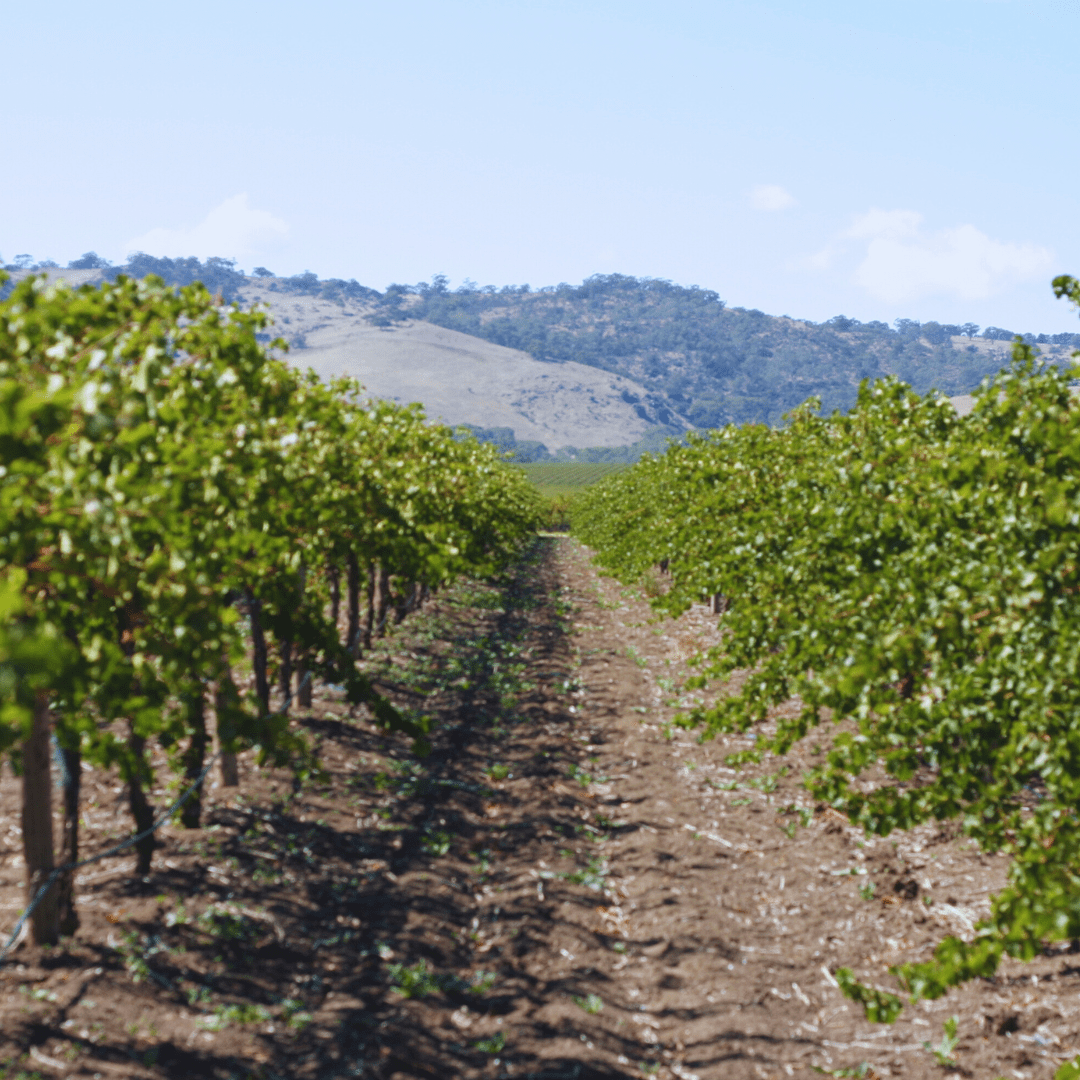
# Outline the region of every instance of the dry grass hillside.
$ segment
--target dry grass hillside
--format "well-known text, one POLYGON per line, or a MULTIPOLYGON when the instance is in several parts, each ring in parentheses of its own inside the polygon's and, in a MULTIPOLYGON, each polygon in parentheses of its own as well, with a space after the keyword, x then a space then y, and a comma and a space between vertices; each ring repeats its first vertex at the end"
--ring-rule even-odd
POLYGON ((275 330, 293 344, 289 360, 326 378, 345 375, 358 379, 373 395, 402 403, 421 402, 430 417, 448 423, 513 428, 516 439, 543 442, 551 451, 564 446, 622 446, 635 442, 654 425, 639 403, 645 391, 632 380, 575 362, 553 363, 538 361, 524 352, 420 321, 409 321, 386 328, 373 327, 364 317, 371 309, 366 301, 346 300, 337 302, 310 295, 273 293, 255 284, 240 291, 244 303, 266 302, 274 314, 275 330))

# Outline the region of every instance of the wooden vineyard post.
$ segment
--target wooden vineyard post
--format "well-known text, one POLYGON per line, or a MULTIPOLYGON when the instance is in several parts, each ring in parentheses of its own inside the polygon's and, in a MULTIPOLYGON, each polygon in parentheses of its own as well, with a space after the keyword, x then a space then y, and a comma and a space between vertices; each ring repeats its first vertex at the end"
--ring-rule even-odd
POLYGON ((249 588, 247 592, 247 606, 250 623, 253 651, 253 664, 256 693, 263 715, 269 714, 269 686, 267 674, 267 647, 261 620, 261 603, 249 588))
MULTIPOLYGON (((23 797, 22 814, 23 848, 26 867, 26 903, 32 902, 54 868, 51 761, 50 756, 50 712, 47 692, 38 692, 35 698, 31 731, 23 747, 23 797)), ((31 939, 35 945, 55 944, 59 937, 58 893, 54 885, 37 906, 30 919, 31 939)))
POLYGON ((223 718, 230 704, 230 697, 235 696, 235 688, 232 682, 229 666, 226 660, 214 690, 215 729, 220 757, 219 765, 222 787, 235 787, 239 785, 239 774, 236 753, 222 749, 223 738, 223 718))
MULTIPOLYGON (((63 785, 63 813, 59 861, 61 865, 77 863, 79 858, 79 815, 82 760, 80 750, 64 748, 55 743, 56 758, 61 766, 61 777, 63 785)), ((79 925, 79 918, 75 907, 73 872, 65 871, 57 882, 59 929, 61 934, 69 936, 75 933, 79 925)))
POLYGON ((293 642, 289 640, 280 641, 279 647, 280 669, 279 674, 280 688, 282 695, 282 709, 287 715, 290 705, 290 697, 292 690, 293 662, 293 642))
POLYGON ((347 562, 347 589, 348 617, 346 641, 346 647, 351 657, 355 658, 359 655, 360 647, 359 568, 357 558, 354 552, 350 550, 347 562))
POLYGON ((375 563, 369 563, 367 568, 366 583, 366 615, 363 633, 363 644, 365 649, 370 649, 372 644, 372 638, 375 626, 375 601, 376 579, 376 567, 375 563))
MULTIPOLYGON (((191 785, 197 779, 203 770, 208 739, 205 714, 205 699, 201 683, 192 692, 186 703, 187 722, 191 732, 189 744, 182 757, 185 784, 191 785)), ((181 808, 180 819, 184 827, 196 829, 201 826, 202 794, 201 789, 196 789, 181 808)))
MULTIPOLYGON (((145 737, 135 731, 134 721, 128 720, 128 744, 133 760, 128 764, 129 771, 128 782, 129 806, 137 833, 143 833, 153 825, 154 813, 143 786, 143 779, 145 760, 145 737)), ((135 845, 137 855, 136 874, 142 876, 149 873, 156 843, 154 834, 149 834, 138 840, 135 845)))
POLYGON ((298 685, 297 694, 297 702, 300 707, 310 708, 312 704, 313 680, 306 662, 306 655, 302 654, 298 659, 296 676, 298 685))
POLYGON ((332 624, 337 632, 340 615, 341 585, 341 576, 339 567, 334 563, 328 566, 327 574, 330 584, 331 608, 330 616, 332 624))
MULTIPOLYGON (((296 700, 299 707, 310 707, 312 703, 312 681, 307 665, 308 653, 305 647, 295 649, 296 678, 297 684, 296 700)), ((306 565, 302 564, 299 571, 298 586, 298 611, 302 610, 305 599, 307 570, 306 565)))
POLYGON ((375 587, 375 618, 374 635, 381 638, 385 635, 386 624, 390 605, 390 577, 389 570, 380 562, 378 569, 375 587))

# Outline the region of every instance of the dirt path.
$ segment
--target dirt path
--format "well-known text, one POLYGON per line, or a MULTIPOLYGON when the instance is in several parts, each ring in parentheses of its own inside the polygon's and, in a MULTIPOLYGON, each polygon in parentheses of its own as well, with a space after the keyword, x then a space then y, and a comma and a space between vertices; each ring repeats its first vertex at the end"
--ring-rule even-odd
MULTIPOLYGON (((83 881, 82 928, 74 942, 42 956, 24 948, 0 975, 0 1063, 43 1076, 299 1078, 594 1077, 766 1078, 825 1073, 869 1077, 1047 1077, 1080 1044, 1080 974, 1070 954, 1055 954, 906 1011, 893 1027, 870 1026, 834 986, 829 971, 848 965, 865 981, 890 983, 887 965, 924 956, 946 932, 966 932, 1004 868, 936 828, 869 843, 836 813, 813 808, 798 781, 815 748, 786 760, 790 775, 771 777, 777 763, 736 774, 722 760, 742 739, 703 744, 667 723, 676 712, 687 656, 716 638, 718 619, 699 608, 676 623, 652 624, 645 599, 596 574, 574 540, 549 539, 513 574, 497 584, 460 586, 402 624, 367 662, 387 694, 431 717, 434 751, 423 763, 349 711, 330 687, 298 721, 318 745, 326 774, 303 783, 245 761, 240 791, 217 788, 202 831, 169 827, 149 880, 132 882, 123 863, 83 881), (939 1062, 923 1043, 941 1044, 945 1019, 958 1016, 957 1044, 939 1062)), ((6 769, 0 782, 0 909, 9 923, 19 907, 17 782, 6 769)), ((126 827, 118 784, 86 774, 86 847, 96 851, 126 827)))

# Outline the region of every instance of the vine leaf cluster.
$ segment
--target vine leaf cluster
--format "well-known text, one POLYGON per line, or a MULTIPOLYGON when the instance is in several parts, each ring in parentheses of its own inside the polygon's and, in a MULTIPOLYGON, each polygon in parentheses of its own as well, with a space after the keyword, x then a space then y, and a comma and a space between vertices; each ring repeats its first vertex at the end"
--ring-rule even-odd
MULTIPOLYGON (((919 395, 894 377, 863 383, 854 410, 821 417, 813 400, 793 411, 784 427, 732 426, 696 436, 599 483, 574 504, 573 531, 596 551, 599 564, 627 583, 650 582, 663 567, 664 586, 652 603, 673 616, 708 598, 723 597, 724 644, 702 659, 698 686, 748 671, 740 688, 678 720, 707 738, 722 732, 755 732, 755 745, 732 758, 735 764, 785 752, 811 732, 828 750, 805 783, 815 797, 877 836, 931 821, 955 820, 983 850, 1010 856, 1009 878, 970 940, 947 937, 929 961, 894 967, 899 992, 911 1000, 939 997, 964 980, 993 975, 1004 956, 1031 960, 1051 941, 1080 938, 1080 736, 1075 721, 1080 705, 1080 417, 1070 385, 1078 373, 1040 362, 1034 348, 1017 338, 1011 364, 981 386, 973 413, 961 418, 942 394, 919 395), (789 700, 802 704, 796 715, 781 715, 766 735, 761 723, 789 700)), ((863 1004, 871 1020, 892 1021, 903 1006, 901 995, 862 985, 844 968, 835 974, 845 994, 863 1004)), ((1080 303, 1080 282, 1064 277, 1054 281, 1056 294, 1080 303)))

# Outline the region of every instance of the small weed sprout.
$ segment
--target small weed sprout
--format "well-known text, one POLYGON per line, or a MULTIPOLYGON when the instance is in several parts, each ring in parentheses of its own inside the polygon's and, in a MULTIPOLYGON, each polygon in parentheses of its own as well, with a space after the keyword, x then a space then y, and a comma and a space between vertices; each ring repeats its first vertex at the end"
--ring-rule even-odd
POLYGON ((777 776, 773 775, 767 775, 748 781, 748 786, 766 794, 770 794, 775 791, 779 781, 777 776))
POLYGON ((956 1047, 959 1040, 957 1035, 958 1017, 952 1016, 944 1022, 942 1040, 938 1046, 932 1046, 929 1041, 923 1043, 924 1048, 934 1056, 939 1065, 946 1067, 956 1067, 956 1062, 952 1059, 952 1054, 956 1047))
POLYGON ((426 960, 420 959, 414 965, 394 964, 389 966, 387 970, 393 982, 394 989, 406 999, 424 998, 440 989, 439 981, 433 973, 429 971, 426 960))
POLYGON ((421 846, 430 854, 437 857, 445 856, 449 852, 452 838, 450 834, 444 831, 433 831, 424 835, 421 840, 421 846))
POLYGON ((575 780, 586 788, 593 780, 592 776, 585 770, 573 763, 568 766, 567 774, 569 778, 575 780))
POLYGON ((601 858, 594 858, 589 861, 588 866, 575 872, 559 875, 563 879, 576 884, 581 884, 594 891, 599 892, 604 888, 606 883, 607 865, 601 858))
POLYGON ((249 1003, 224 1006, 219 1006, 212 1015, 200 1019, 199 1024, 208 1030, 215 1031, 222 1031, 231 1024, 245 1025, 269 1021, 272 1017, 270 1011, 263 1006, 249 1003))
POLYGON ((175 926, 186 925, 189 921, 187 913, 182 901, 178 899, 175 908, 166 913, 165 920, 165 925, 170 928, 175 926))
POLYGON ((301 1000, 293 998, 286 998, 281 1001, 282 1018, 291 1029, 301 1031, 312 1022, 313 1018, 309 1012, 305 1011, 301 1000))
POLYGON ((117 952, 123 960, 126 969, 135 984, 140 983, 151 975, 150 969, 139 933, 135 931, 123 932, 121 944, 116 947, 117 952))
POLYGON ((259 928, 254 920, 243 914, 230 909, 222 905, 214 904, 207 908, 197 920, 197 924, 203 932, 220 941, 249 942, 258 936, 259 928))
POLYGON ((475 996, 480 996, 493 988, 497 981, 497 976, 494 972, 478 971, 473 974, 468 987, 468 992, 475 996))
POLYGON ((603 1001, 596 993, 590 993, 583 997, 579 996, 575 996, 573 1000, 580 1008, 591 1015, 597 1015, 603 1008, 603 1001))
POLYGON ((486 1039, 481 1039, 474 1043, 474 1047, 479 1051, 486 1054, 493 1055, 500 1053, 504 1048, 506 1044, 505 1034, 501 1031, 486 1039))

